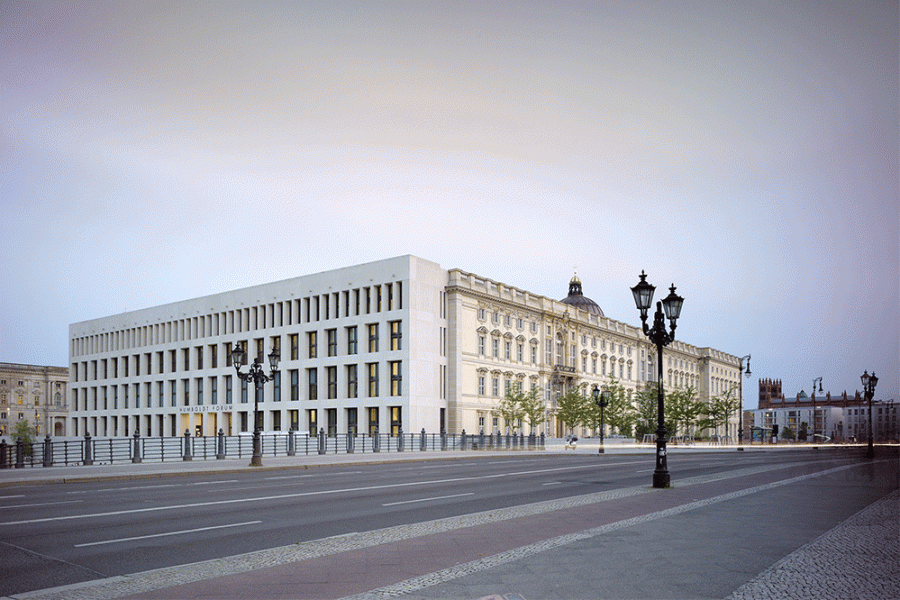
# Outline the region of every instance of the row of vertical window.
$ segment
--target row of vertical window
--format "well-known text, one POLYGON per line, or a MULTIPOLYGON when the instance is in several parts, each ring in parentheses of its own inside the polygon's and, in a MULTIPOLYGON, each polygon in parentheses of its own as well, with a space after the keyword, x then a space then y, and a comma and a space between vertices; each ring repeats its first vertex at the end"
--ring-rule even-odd
MULTIPOLYGON (((193 390, 190 379, 174 380, 156 382, 155 386, 150 382, 76 389, 76 401, 75 410, 111 410, 147 407, 159 406, 201 406, 207 403, 217 406, 220 398, 219 377, 193 378, 193 390)), ((380 363, 364 363, 361 374, 359 365, 345 365, 345 398, 370 397, 380 397, 380 363)), ((320 391, 319 368, 304 369, 306 393, 304 400, 335 399, 339 398, 337 366, 322 367, 325 376, 320 391)), ((389 396, 401 396, 403 392, 402 361, 388 361, 387 366, 389 381, 387 391, 389 396)), ((288 401, 301 401, 301 369, 288 370, 288 401)), ((223 378, 224 386, 222 399, 224 404, 234 404, 234 377, 226 374, 223 378)), ((273 401, 278 402, 282 400, 282 372, 275 372, 273 379, 273 401)), ((248 403, 251 396, 247 380, 240 380, 239 403, 248 403)), ((259 403, 263 401, 263 388, 256 388, 259 403)))
MULTIPOLYGON (((233 346, 232 342, 215 344, 147 353, 72 363, 72 377, 75 382, 82 381, 157 374, 168 372, 199 370, 206 368, 218 368, 220 352, 224 352, 224 367, 232 366, 231 353, 233 346)), ((318 358, 320 354, 330 357, 339 355, 339 329, 334 328, 324 330, 322 337, 318 331, 307 332, 305 358, 318 358), (320 343, 325 346, 320 350, 320 343)), ((369 353, 378 352, 380 347, 380 323, 363 325, 364 337, 362 348, 369 353)), ((360 353, 359 329, 356 325, 343 328, 342 344, 348 356, 360 353)), ((402 350, 402 321, 388 321, 388 350, 393 351, 402 350)), ((245 361, 250 360, 254 349, 256 357, 265 365, 265 338, 256 338, 251 348, 249 340, 242 343, 247 353, 245 361)), ((292 360, 300 360, 300 333, 288 334, 290 357, 281 356, 292 360)), ((271 336, 269 349, 281 352, 281 336, 271 336)))
POLYGON ((402 282, 389 283, 261 305, 122 330, 114 332, 91 335, 72 339, 71 356, 109 352, 141 347, 285 326, 316 322, 344 317, 358 316, 402 309, 402 282))

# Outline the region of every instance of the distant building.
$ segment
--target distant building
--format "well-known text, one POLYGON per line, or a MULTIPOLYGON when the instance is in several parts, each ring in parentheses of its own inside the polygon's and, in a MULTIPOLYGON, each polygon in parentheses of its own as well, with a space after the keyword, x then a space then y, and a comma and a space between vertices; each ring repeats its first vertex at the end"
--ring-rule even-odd
POLYGON ((26 421, 35 427, 39 435, 63 436, 67 435, 67 394, 69 371, 64 367, 42 366, 8 363, 0 363, 0 435, 9 436, 19 422, 26 421))
MULTIPOLYGON (((795 435, 805 423, 809 435, 815 434, 825 436, 837 441, 865 441, 868 437, 868 403, 859 390, 849 397, 846 391, 834 398, 829 392, 817 398, 814 391, 811 397, 802 390, 794 397, 786 397, 782 392, 782 380, 759 379, 759 401, 757 410, 750 411, 753 426, 769 429, 777 423, 782 431, 787 426, 795 435)), ((892 400, 873 400, 872 428, 874 439, 878 441, 896 440, 900 435, 900 406, 892 400)))
MULTIPOLYGON (((615 376, 630 393, 642 389, 656 378, 656 350, 639 328, 608 318, 596 303, 583 295, 581 281, 573 276, 567 297, 557 301, 490 279, 408 255, 72 324, 70 328, 70 432, 75 435, 124 436, 138 431, 146 436, 225 433, 231 435, 251 430, 254 394, 235 375, 230 356, 234 343, 243 343, 250 361, 278 347, 282 360, 276 380, 266 385, 258 402, 265 430, 341 432, 418 432, 503 431, 519 423, 502 423, 492 412, 511 386, 541 390, 549 421, 538 429, 558 436, 565 432, 555 417, 556 399, 571 388, 586 393, 615 376)), ((664 350, 665 387, 695 386, 702 401, 725 393, 739 385, 740 359, 716 349, 696 347, 677 340, 664 350)), ((733 435, 738 419, 736 413, 730 426, 733 435)))

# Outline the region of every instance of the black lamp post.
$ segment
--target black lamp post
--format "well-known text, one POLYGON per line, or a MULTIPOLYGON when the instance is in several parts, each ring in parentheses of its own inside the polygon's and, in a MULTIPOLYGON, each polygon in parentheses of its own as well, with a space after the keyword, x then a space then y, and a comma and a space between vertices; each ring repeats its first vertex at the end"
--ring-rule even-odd
POLYGON ((602 393, 596 384, 593 387, 592 396, 596 406, 600 407, 600 444, 599 453, 604 453, 604 429, 605 425, 604 414, 604 410, 609 404, 609 398, 611 394, 604 384, 602 393))
MULTIPOLYGON (((739 445, 738 450, 743 450, 743 425, 742 421, 743 409, 743 403, 742 380, 739 374, 739 428, 738 437, 739 445)), ((746 355, 740 359, 740 370, 743 375, 749 378, 751 374, 750 363, 751 355, 746 355), (743 362, 746 358, 747 364, 746 369, 744 371, 743 362)))
POLYGON ((663 301, 657 302, 652 329, 647 326, 648 311, 651 305, 655 286, 646 282, 646 275, 642 270, 639 283, 631 288, 636 306, 640 312, 643 332, 657 347, 658 381, 658 421, 656 445, 656 466, 653 476, 653 488, 667 488, 670 484, 670 476, 667 469, 666 430, 664 422, 663 356, 663 347, 674 341, 674 333, 684 299, 676 294, 674 283, 670 288, 670 293, 663 301), (667 332, 665 318, 669 319, 670 328, 667 332))
POLYGON ((816 428, 815 424, 816 412, 816 403, 815 399, 816 385, 817 381, 819 384, 819 392, 823 392, 822 383, 822 377, 818 377, 813 379, 812 394, 811 400, 813 404, 811 423, 811 430, 812 442, 815 443, 815 438, 816 428))
POLYGON ((261 429, 258 416, 258 402, 260 391, 265 383, 273 379, 278 370, 278 365, 280 358, 280 354, 276 348, 268 355, 271 371, 268 376, 264 371, 259 356, 255 358, 248 373, 242 373, 239 368, 246 356, 246 352, 239 341, 234 347, 231 353, 231 358, 238 377, 244 381, 252 380, 255 386, 254 407, 254 418, 253 451, 250 466, 262 466, 261 439, 261 429))
POLYGON ((874 458, 873 430, 872 417, 872 404, 875 390, 878 380, 874 372, 870 377, 866 370, 861 377, 862 384, 864 393, 869 405, 869 410, 868 445, 866 455, 867 458, 874 458))

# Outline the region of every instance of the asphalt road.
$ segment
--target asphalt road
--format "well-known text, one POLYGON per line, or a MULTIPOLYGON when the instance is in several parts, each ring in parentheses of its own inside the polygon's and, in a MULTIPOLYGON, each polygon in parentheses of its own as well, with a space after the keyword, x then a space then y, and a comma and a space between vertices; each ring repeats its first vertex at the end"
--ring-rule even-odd
MULTIPOLYGON (((217 558, 320 539, 549 500, 649 484, 654 464, 652 456, 517 455, 444 461, 343 466, 312 470, 244 471, 194 477, 171 477, 148 480, 71 483, 0 489, 0 596, 217 558)), ((790 534, 782 513, 790 513, 797 527, 819 531, 882 496, 897 481, 895 472, 884 486, 858 485, 844 477, 839 480, 841 500, 823 501, 821 488, 793 501, 785 489, 774 495, 776 511, 759 507, 740 524, 745 535, 755 543, 790 534)), ((852 461, 830 453, 730 453, 679 456, 669 460, 673 483, 677 488, 679 479, 765 465, 801 463, 798 473, 814 472, 852 461)), ((696 536, 735 535, 734 515, 727 516, 730 522, 697 524, 696 536)), ((857 476, 877 481, 881 474, 871 471, 857 476)))

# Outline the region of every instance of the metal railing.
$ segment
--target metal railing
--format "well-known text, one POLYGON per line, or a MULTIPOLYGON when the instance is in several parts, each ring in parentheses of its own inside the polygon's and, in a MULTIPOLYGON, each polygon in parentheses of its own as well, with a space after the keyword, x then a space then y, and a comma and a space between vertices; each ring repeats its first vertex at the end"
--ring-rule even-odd
MULTIPOLYGON (((131 437, 93 438, 88 433, 81 439, 56 441, 48 435, 42 442, 24 442, 21 438, 12 444, 0 440, 0 469, 11 468, 92 465, 150 462, 239 459, 253 455, 253 435, 225 436, 221 429, 216 436, 192 436, 188 430, 182 437, 141 437, 137 432, 131 437)), ((464 450, 522 450, 545 449, 545 434, 466 434, 426 433, 424 429, 417 433, 404 433, 401 428, 395 435, 377 432, 373 435, 358 433, 328 434, 322 428, 317 435, 293 432, 260 433, 261 455, 272 457, 301 455, 464 450)))

